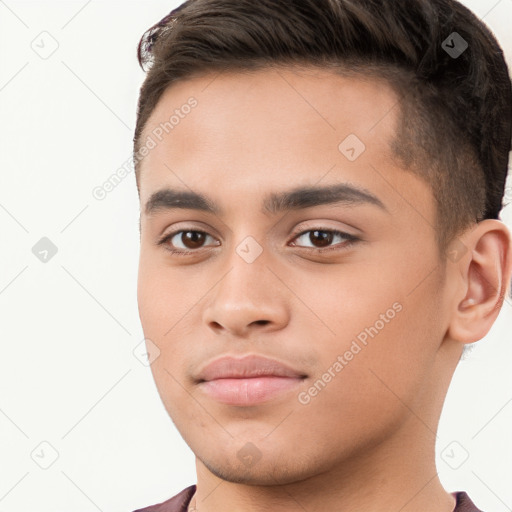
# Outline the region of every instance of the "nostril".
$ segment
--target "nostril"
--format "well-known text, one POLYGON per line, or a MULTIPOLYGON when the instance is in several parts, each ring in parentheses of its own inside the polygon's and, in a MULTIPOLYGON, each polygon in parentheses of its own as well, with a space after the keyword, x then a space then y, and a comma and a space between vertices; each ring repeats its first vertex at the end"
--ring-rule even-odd
POLYGON ((269 321, 265 320, 260 320, 258 321, 252 322, 260 325, 265 325, 269 323, 269 321))

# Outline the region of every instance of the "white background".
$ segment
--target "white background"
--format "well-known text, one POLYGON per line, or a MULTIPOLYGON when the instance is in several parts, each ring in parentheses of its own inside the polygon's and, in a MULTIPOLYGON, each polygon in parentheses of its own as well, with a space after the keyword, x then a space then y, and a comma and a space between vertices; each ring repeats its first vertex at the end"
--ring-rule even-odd
MULTIPOLYGON (((131 173, 102 202, 94 198, 91 191, 124 164, 131 153, 137 95, 144 76, 136 60, 136 45, 143 32, 179 4, 175 1, 24 1, 0 0, 0 226, 1 230, 0 273, 0 512, 95 511, 126 512, 164 500, 196 482, 193 454, 178 434, 161 403, 150 372, 132 353, 143 338, 137 312, 136 285, 139 246, 138 223, 139 208, 134 177, 131 173), (31 251, 41 237, 48 237, 58 249, 57 254, 44 264, 31 251), (59 45, 51 56, 43 54, 59 45)), ((512 301, 508 301, 490 333, 457 368, 438 432, 437 459, 441 480, 449 491, 465 489, 484 512, 504 512, 512 509, 512 371, 512 301)), ((512 53, 512 0, 469 0, 465 3, 492 28, 505 50, 510 66, 512 53)), ((512 226, 512 206, 503 209, 502 220, 512 226)))

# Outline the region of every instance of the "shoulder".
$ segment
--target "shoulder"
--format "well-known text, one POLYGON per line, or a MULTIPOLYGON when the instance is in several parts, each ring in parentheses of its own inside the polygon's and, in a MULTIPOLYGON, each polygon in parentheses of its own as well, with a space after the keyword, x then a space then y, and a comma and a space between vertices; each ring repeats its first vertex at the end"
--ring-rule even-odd
POLYGON ((196 485, 195 484, 186 488, 179 493, 168 500, 164 502, 158 504, 135 510, 134 512, 186 512, 189 504, 196 489, 196 485))
POLYGON ((461 491, 452 494, 456 499, 456 506, 453 512, 483 512, 479 510, 469 497, 466 492, 461 491))

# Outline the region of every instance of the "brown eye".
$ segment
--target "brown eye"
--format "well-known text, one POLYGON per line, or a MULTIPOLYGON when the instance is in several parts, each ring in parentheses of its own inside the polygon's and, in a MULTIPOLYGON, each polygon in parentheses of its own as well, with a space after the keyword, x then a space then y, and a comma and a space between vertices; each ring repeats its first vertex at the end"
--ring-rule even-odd
POLYGON ((158 242, 158 245, 164 245, 170 252, 177 254, 189 254, 194 252, 198 252, 199 249, 203 248, 205 242, 208 237, 212 239, 214 238, 204 232, 195 230, 180 230, 166 235, 163 239, 158 242))
POLYGON ((325 247, 331 244, 334 237, 333 232, 321 231, 311 231, 310 234, 309 239, 314 245, 316 241, 321 247, 325 247))
POLYGON ((205 240, 207 235, 205 233, 196 231, 182 231, 180 240, 187 249, 196 249, 201 247, 205 240))
POLYGON ((293 245, 301 246, 306 248, 315 249, 330 248, 335 238, 340 239, 342 243, 338 243, 331 248, 334 249, 342 249, 359 240, 357 237, 340 231, 327 229, 314 229, 305 231, 299 234, 295 239, 296 240, 303 238, 313 245, 309 246, 295 243, 293 245), (309 236, 305 236, 309 234, 309 236))

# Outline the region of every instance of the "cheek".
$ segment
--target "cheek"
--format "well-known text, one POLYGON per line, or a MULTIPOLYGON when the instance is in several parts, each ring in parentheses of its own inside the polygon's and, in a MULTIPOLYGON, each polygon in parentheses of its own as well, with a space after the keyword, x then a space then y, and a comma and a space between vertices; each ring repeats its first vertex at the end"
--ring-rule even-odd
POLYGON ((326 340, 336 349, 343 348, 346 342, 376 324, 379 332, 397 317, 404 301, 401 279, 387 279, 388 275, 396 276, 396 271, 386 268, 384 264, 367 261, 354 262, 316 269, 311 268, 308 272, 299 272, 289 278, 294 284, 294 291, 301 301, 296 303, 294 320, 303 323, 303 328, 316 329, 320 337, 326 340), (381 318, 384 314, 385 324, 381 318))
POLYGON ((167 272, 161 266, 141 256, 138 280, 137 295, 139 315, 145 338, 150 340, 158 349, 158 356, 152 361, 150 368, 161 399, 169 415, 174 418, 178 412, 177 408, 184 411, 187 417, 197 413, 193 410, 188 411, 188 405, 181 386, 176 382, 182 380, 182 376, 179 362, 186 360, 185 345, 177 342, 177 333, 179 339, 186 339, 181 330, 184 324, 180 319, 186 318, 187 309, 182 291, 177 283, 170 278, 172 272, 167 272))
POLYGON ((159 355, 151 364, 151 369, 158 389, 164 391, 169 398, 179 396, 180 388, 172 377, 183 380, 183 362, 189 361, 194 352, 194 347, 191 341, 197 338, 197 326, 199 325, 200 299, 208 289, 207 284, 203 288, 195 284, 188 286, 188 279, 182 280, 175 270, 167 268, 161 261, 151 261, 151 258, 141 255, 138 280, 137 295, 139 315, 145 338, 149 339, 158 347, 159 355))
POLYGON ((149 337, 153 336, 159 338, 165 335, 170 337, 169 329, 188 313, 198 299, 197 288, 194 292, 194 286, 187 286, 179 277, 176 272, 168 268, 157 258, 141 254, 138 277, 137 298, 140 318, 145 334, 149 337))
MULTIPOLYGON (((334 379, 338 384, 332 385, 334 395, 342 393, 349 402, 355 397, 363 395, 369 399, 373 395, 380 401, 382 392, 392 394, 379 379, 383 380, 392 389, 400 389, 408 396, 412 398, 434 362, 436 353, 443 336, 442 313, 440 309, 440 293, 436 275, 428 264, 416 258, 416 266, 403 267, 401 258, 380 256, 379 262, 363 262, 340 268, 335 272, 319 274, 314 276, 302 274, 295 279, 297 296, 308 297, 306 303, 315 316, 309 311, 303 315, 296 311, 303 319, 299 320, 300 330, 316 340, 313 350, 317 361, 317 377, 330 370, 340 376, 334 379), (342 359, 343 371, 336 372, 333 368, 339 355, 342 359)), ((352 405, 357 408, 359 402, 358 398, 352 405)))
POLYGON ((385 312, 380 303, 372 304, 373 310, 366 310, 368 320, 365 324, 357 307, 353 310, 365 327, 352 327, 353 336, 349 334, 351 322, 350 311, 344 310, 347 315, 344 330, 343 323, 339 321, 336 339, 320 338, 316 350, 319 360, 318 368, 301 397, 301 406, 298 412, 309 427, 300 436, 322 439, 328 445, 325 449, 340 450, 337 443, 350 438, 350 445, 355 446, 373 437, 377 440, 395 431, 410 415, 410 410, 422 410, 421 405, 428 382, 435 356, 434 345, 429 337, 427 326, 429 319, 424 318, 423 305, 409 301, 403 304, 403 309, 393 309, 394 317, 388 319, 388 323, 378 323, 373 320, 375 313, 385 312))

